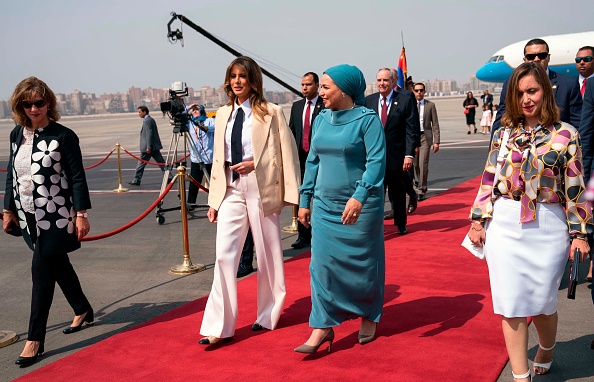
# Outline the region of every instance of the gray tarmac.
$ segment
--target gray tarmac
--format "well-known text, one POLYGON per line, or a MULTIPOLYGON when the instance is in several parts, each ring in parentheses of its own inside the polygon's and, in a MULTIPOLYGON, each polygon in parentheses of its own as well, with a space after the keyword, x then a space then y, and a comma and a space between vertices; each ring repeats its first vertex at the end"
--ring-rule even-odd
MULTIPOLYGON (((0 234, 1 259, 0 272, 0 329, 17 332, 21 339, 13 344, 0 349, 0 381, 11 380, 205 295, 210 291, 215 254, 215 226, 207 221, 205 208, 200 208, 189 214, 190 256, 193 263, 206 265, 206 271, 182 276, 169 274, 169 269, 182 263, 183 257, 180 211, 164 212, 165 223, 158 225, 154 211, 137 224, 123 232, 109 238, 84 243, 83 248, 69 255, 85 291, 94 308, 96 325, 66 337, 61 331, 72 321, 72 312, 61 291, 57 287, 49 319, 45 354, 36 365, 23 369, 13 364, 27 337, 31 285, 30 274, 30 252, 22 239, 0 234)), ((130 222, 143 213, 158 196, 162 181, 161 171, 148 165, 140 187, 128 186, 125 182, 133 177, 136 161, 122 151, 122 169, 124 185, 131 190, 125 193, 113 193, 118 188, 117 163, 115 154, 103 164, 87 172, 93 207, 90 211, 91 236, 111 231, 130 222)), ((440 152, 431 155, 428 196, 433 196, 480 174, 485 162, 489 138, 480 134, 467 135, 461 97, 433 99, 437 106, 441 129, 442 142, 440 152)), ((559 328, 555 358, 550 375, 536 377, 537 381, 594 381, 594 350, 590 350, 594 326, 592 315, 591 284, 582 281, 578 287, 576 300, 566 299, 566 281, 564 277, 559 293, 559 328)), ((137 155, 141 122, 136 113, 62 118, 60 122, 74 130, 79 136, 86 167, 98 163, 117 143, 137 155)), ((8 135, 14 124, 11 120, 0 120, 0 168, 5 168, 8 154, 8 135)), ((166 151, 172 136, 172 129, 160 113, 153 113, 166 151)), ((296 233, 282 233, 285 260, 308 250, 294 250, 289 246, 296 238, 296 233)), ((180 206, 175 187, 164 200, 163 208, 180 206)), ((533 358, 538 345, 535 329, 530 326, 529 355, 533 358)), ((291 225, 292 208, 285 208, 281 216, 282 226, 291 225)), ((513 381, 509 363, 497 381, 513 381)), ((198 198, 198 204, 206 204, 206 194, 201 192, 198 198)), ((580 280, 584 280, 587 268, 584 263, 580 280)), ((0 173, 0 184, 5 185, 5 173, 0 173)), ((285 111, 287 118, 291 106, 286 106, 285 111)), ((477 342, 482 337, 477 332, 477 342)))

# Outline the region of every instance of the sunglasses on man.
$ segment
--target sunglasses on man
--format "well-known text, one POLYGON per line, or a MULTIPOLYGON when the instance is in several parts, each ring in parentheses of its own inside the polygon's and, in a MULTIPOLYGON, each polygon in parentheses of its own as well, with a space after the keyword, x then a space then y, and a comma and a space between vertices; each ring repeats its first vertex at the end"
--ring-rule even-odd
POLYGON ((525 58, 529 61, 533 61, 537 57, 541 60, 543 60, 547 58, 549 54, 549 52, 541 52, 539 53, 535 53, 525 54, 525 58))
POLYGON ((593 58, 592 56, 586 56, 584 57, 576 57, 575 60, 576 63, 580 63, 583 59, 584 62, 590 62, 594 59, 593 58))
POLYGON ((31 109, 33 105, 34 106, 39 109, 40 108, 44 107, 47 103, 47 101, 43 99, 32 102, 31 102, 23 100, 22 102, 22 106, 26 109, 31 109))

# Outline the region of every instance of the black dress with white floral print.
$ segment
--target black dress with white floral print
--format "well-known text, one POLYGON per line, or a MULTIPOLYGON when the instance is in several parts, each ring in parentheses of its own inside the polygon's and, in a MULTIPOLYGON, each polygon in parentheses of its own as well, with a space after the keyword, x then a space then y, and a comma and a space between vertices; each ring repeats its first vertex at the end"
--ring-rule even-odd
POLYGON ((41 256, 50 256, 57 253, 68 253, 80 248, 80 243, 77 239, 75 227, 74 227, 76 211, 90 209, 91 204, 77 135, 65 126, 52 121, 46 128, 36 130, 34 138, 31 159, 31 171, 36 227, 29 227, 20 202, 18 179, 18 175, 13 165, 14 160, 22 142, 24 127, 16 126, 10 134, 10 153, 6 183, 4 208, 16 211, 23 237, 32 251, 37 245, 41 256), (37 241, 33 244, 30 233, 33 228, 37 232, 37 241))

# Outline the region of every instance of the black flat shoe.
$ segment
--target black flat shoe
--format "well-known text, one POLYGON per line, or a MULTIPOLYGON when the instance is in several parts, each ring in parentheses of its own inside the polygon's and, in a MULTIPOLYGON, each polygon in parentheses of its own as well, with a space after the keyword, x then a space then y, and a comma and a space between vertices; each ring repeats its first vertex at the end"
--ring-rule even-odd
POLYGON ((140 181, 134 180, 126 182, 130 185, 139 186, 140 186, 140 181))
POLYGON ((260 331, 264 329, 264 327, 260 324, 257 322, 255 322, 251 327, 252 331, 260 331))
POLYGON ((221 338, 223 339, 212 336, 208 336, 201 339, 200 339, 198 343, 202 345, 213 345, 219 342, 227 342, 231 341, 234 337, 221 338))
POLYGON ((398 234, 401 235, 405 235, 409 233, 409 231, 408 231, 406 226, 401 226, 403 227, 398 227, 398 234))
POLYGON ((301 249, 305 247, 310 245, 310 241, 306 240, 302 238, 298 238, 295 242, 291 244, 291 247, 295 249, 301 249))
POLYGON ((92 309, 85 314, 85 316, 79 325, 75 327, 70 326, 64 329, 63 332, 65 334, 71 334, 80 331, 83 324, 86 323, 87 326, 90 326, 94 324, 94 317, 92 309))
POLYGON ((409 204, 407 210, 408 214, 411 214, 416 210, 417 206, 418 200, 420 200, 420 194, 419 196, 411 198, 410 197, 409 204))

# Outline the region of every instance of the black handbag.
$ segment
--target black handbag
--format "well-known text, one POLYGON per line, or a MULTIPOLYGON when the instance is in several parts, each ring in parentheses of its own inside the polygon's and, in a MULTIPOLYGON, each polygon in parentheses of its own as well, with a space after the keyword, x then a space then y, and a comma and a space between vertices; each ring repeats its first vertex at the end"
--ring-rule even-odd
POLYGON ((573 261, 570 262, 570 265, 568 278, 568 282, 567 299, 575 299, 576 290, 578 277, 578 270, 579 266, 580 252, 579 248, 575 249, 573 261))

